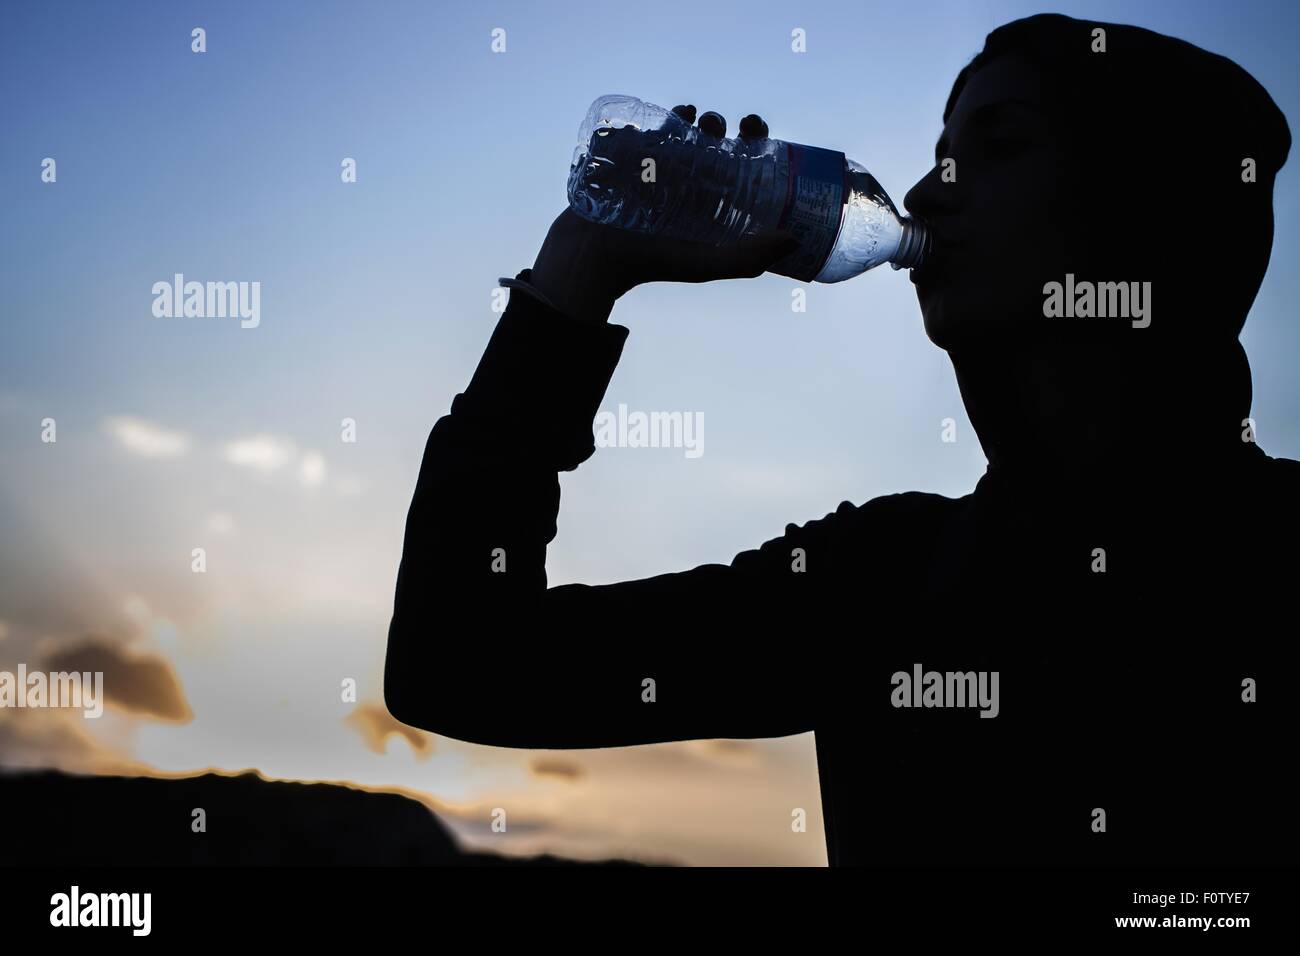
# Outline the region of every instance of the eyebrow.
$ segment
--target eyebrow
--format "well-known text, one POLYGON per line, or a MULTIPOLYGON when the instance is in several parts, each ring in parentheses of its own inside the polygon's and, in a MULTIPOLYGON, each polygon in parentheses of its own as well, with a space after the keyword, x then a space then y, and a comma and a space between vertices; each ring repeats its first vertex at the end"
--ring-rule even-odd
MULTIPOLYGON (((976 129, 990 125, 1003 114, 1012 110, 1008 108, 1019 107, 1026 108, 1041 115, 1045 113, 1042 104, 1020 99, 1006 99, 985 104, 975 109, 965 124, 966 128, 976 129)), ((950 144, 946 133, 940 136, 935 148, 936 159, 947 153, 950 144)))

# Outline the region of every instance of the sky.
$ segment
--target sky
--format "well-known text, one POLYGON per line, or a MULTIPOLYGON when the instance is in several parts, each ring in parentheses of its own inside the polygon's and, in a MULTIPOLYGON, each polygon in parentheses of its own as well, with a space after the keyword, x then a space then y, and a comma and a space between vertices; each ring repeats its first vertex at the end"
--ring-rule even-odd
MULTIPOLYGON (((351 781, 424 793, 468 842, 512 852, 631 856, 694 864, 824 864, 813 737, 751 742, 698 742, 558 755, 473 746, 400 727, 382 710, 381 669, 404 520, 428 430, 467 382, 493 328, 495 280, 529 266, 564 198, 576 131, 592 99, 611 92, 720 111, 730 122, 759 111, 777 138, 839 149, 871 170, 897 202, 929 168, 950 83, 995 25, 1043 10, 1151 27, 1234 58, 1263 83, 1292 122, 1300 115, 1300 7, 1290 2, 937 3, 787 2, 534 3, 5 2, 0 21, 0 669, 58 659, 110 660, 121 680, 104 719, 0 711, 0 765, 153 772, 255 768, 273 778, 351 781), (260 282, 260 321, 155 317, 153 285, 178 273, 191 280, 260 282), (488 827, 495 806, 518 822, 499 835, 488 827), (807 808, 808 833, 791 833, 790 813, 807 808), (206 30, 206 53, 191 51, 193 28, 206 30), (806 53, 790 50, 794 28, 807 34, 806 53), (357 702, 340 699, 345 679, 356 681, 357 702), (204 548, 206 571, 192 571, 193 548, 204 548), (342 182, 343 160, 355 160, 356 182, 342 182), (41 181, 44 159, 55 160, 55 182, 41 181)), ((607 448, 562 481, 560 531, 547 556, 551 584, 610 582, 721 561, 850 501, 906 490, 966 494, 985 467, 944 354, 927 340, 907 276, 884 268, 843 284, 803 286, 785 278, 635 289, 613 313, 632 332, 602 408, 702 414, 703 454, 668 448, 607 448), (807 312, 790 311, 793 287, 807 289, 807 312), (945 418, 956 420, 956 442, 940 440, 945 418)), ((1300 386, 1287 366, 1296 353, 1300 203, 1294 159, 1277 179, 1274 259, 1242 337, 1254 370, 1256 434, 1269 455, 1300 458, 1300 386)))

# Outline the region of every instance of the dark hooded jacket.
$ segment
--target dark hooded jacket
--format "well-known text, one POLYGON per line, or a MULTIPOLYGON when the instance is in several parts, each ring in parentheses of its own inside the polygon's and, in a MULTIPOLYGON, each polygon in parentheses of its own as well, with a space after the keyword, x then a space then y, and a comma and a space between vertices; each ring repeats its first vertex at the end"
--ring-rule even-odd
MULTIPOLYGON (((814 732, 830 862, 898 864, 1261 862, 1295 857, 1296 817, 1286 798, 1294 752, 1285 702, 1292 692, 1299 463, 1270 457, 1246 439, 1251 377, 1237 337, 1266 268, 1272 233, 1272 182, 1290 147, 1285 120, 1260 86, 1231 61, 1142 29, 1046 16, 1002 26, 957 82, 1010 48, 1048 65, 1079 133, 1078 161, 1097 172, 1087 194, 1077 196, 1079 271, 1150 278, 1162 297, 1146 337, 1061 323, 1015 343, 953 351, 964 400, 991 464, 971 494, 958 498, 912 492, 841 506, 723 564, 606 586, 546 586, 545 549, 556 533, 561 474, 593 455, 592 423, 629 331, 570 319, 521 291, 514 292, 470 384, 431 431, 408 521, 386 661, 385 698, 397 719, 444 735, 501 747, 572 748, 814 732), (1068 427, 1121 434, 1096 467, 1063 480, 1024 421, 1017 380, 1030 353, 1054 361, 1068 427), (997 706, 931 707, 895 675, 998 674, 997 706), (1088 33, 1106 29, 1107 53, 1088 54, 1088 33), (1242 182, 1243 157, 1256 160, 1256 182, 1242 182)), ((769 824, 786 832, 792 817, 783 809, 769 824)), ((953 704, 960 677, 935 698, 953 704)))

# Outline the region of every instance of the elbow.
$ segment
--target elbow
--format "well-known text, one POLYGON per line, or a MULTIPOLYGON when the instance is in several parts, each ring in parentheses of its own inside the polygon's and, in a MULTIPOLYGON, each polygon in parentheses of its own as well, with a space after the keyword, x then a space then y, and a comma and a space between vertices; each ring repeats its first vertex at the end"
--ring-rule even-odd
POLYGON ((390 714, 401 723, 427 731, 442 733, 431 721, 427 706, 430 688, 422 675, 427 675, 427 669, 420 667, 416 658, 416 648, 408 630, 400 625, 400 619, 396 614, 390 624, 383 675, 383 700, 390 714), (423 689, 421 683, 427 684, 423 689))
POLYGON ((390 625, 383 675, 383 700, 390 715, 403 724, 437 734, 450 736, 432 705, 443 697, 436 685, 436 672, 430 667, 421 665, 420 657, 428 657, 419 650, 418 637, 400 625, 400 618, 395 615, 390 625))
POLYGON ((472 694, 467 695, 468 676, 447 661, 435 662, 429 653, 429 635, 412 633, 401 627, 396 616, 390 626, 383 678, 383 700, 390 715, 403 724, 441 736, 476 744, 510 746, 495 735, 489 725, 478 726, 473 707, 472 694))

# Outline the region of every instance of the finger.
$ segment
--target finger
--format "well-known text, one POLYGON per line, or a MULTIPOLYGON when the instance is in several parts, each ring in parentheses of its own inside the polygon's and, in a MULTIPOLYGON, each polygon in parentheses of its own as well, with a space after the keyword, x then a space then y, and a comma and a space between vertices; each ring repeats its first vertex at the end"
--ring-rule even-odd
POLYGON ((683 264, 679 281, 698 282, 731 278, 752 278, 761 275, 772 266, 799 247, 798 241, 786 233, 773 232, 744 239, 732 245, 699 249, 683 264))
POLYGON ((745 239, 737 244, 739 255, 739 267, 744 270, 741 275, 757 276, 768 270, 772 266, 797 250, 800 245, 799 241, 787 233, 776 230, 745 239))
POLYGON ((699 117, 698 125, 701 131, 709 135, 720 139, 725 137, 727 126, 725 118, 716 112, 708 111, 699 117))
POLYGON ((673 107, 672 112, 689 124, 694 124, 697 114, 695 105, 680 105, 673 107))
POLYGON ((742 139, 762 139, 768 136, 768 125, 758 114, 750 114, 741 119, 739 126, 739 134, 742 139))

